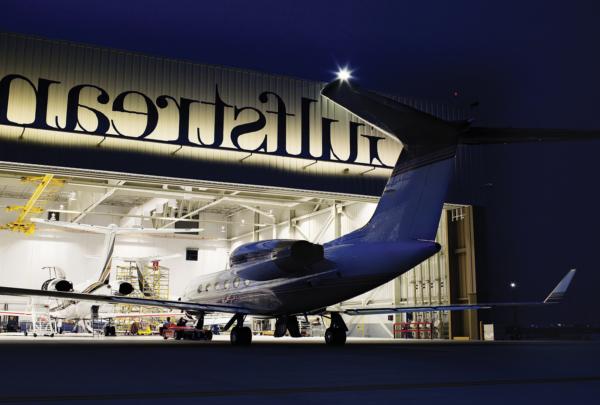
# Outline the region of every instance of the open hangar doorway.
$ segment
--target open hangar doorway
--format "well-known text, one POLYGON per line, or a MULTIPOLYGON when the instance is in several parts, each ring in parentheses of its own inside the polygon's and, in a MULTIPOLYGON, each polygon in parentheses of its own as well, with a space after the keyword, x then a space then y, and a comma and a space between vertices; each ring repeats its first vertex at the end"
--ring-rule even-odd
MULTIPOLYGON (((197 182, 84 172, 65 172, 51 168, 29 170, 21 168, 5 168, 0 173, 0 227, 0 249, 3 259, 0 265, 0 284, 38 289, 48 277, 47 267, 60 267, 74 284, 97 277, 98 268, 96 257, 102 246, 102 236, 73 230, 56 229, 42 226, 28 228, 29 218, 35 217, 98 225, 139 226, 161 228, 203 228, 199 234, 135 235, 120 238, 116 244, 114 256, 166 256, 165 265, 170 270, 164 298, 178 299, 190 278, 227 268, 229 253, 243 243, 276 238, 305 239, 315 243, 324 243, 361 227, 368 221, 378 201, 375 197, 259 187, 197 182)), ((446 205, 441 219, 437 239, 443 249, 432 258, 396 279, 372 291, 339 305, 343 306, 418 305, 474 302, 476 297, 472 211, 470 206, 446 205)), ((478 338, 477 314, 451 315, 445 313, 416 313, 409 315, 349 317, 350 336, 379 337, 448 338, 460 336, 478 338), (407 328, 420 330, 406 332, 407 328)), ((3 309, 23 309, 27 304, 23 300, 2 297, 3 309)), ((319 335, 323 329, 319 321, 301 325, 307 335, 319 335)), ((275 323, 256 320, 257 333, 269 334, 275 323)), ((111 276, 114 280, 124 264, 115 259, 111 276)), ((216 313, 215 318, 226 318, 216 313)))
MULTIPOLYGON (((473 207, 468 205, 445 204, 440 220, 436 240, 441 246, 441 250, 435 255, 399 277, 371 291, 339 304, 340 308, 407 306, 477 303, 473 207)), ((477 311, 470 311, 454 311, 415 312, 390 315, 371 315, 350 317, 346 318, 350 331, 349 336, 364 337, 421 339, 480 339, 477 311)))

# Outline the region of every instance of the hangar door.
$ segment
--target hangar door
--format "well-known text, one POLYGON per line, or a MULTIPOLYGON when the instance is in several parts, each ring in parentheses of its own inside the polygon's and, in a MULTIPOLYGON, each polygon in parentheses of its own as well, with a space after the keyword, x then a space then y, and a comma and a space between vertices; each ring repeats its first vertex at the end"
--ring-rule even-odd
MULTIPOLYGON (((447 205, 441 218, 436 241, 442 245, 440 252, 401 276, 394 281, 394 305, 401 306, 434 305, 456 303, 473 303, 477 301, 474 245, 473 210, 471 206, 447 205)), ((433 338, 452 339, 459 338, 479 339, 479 333, 477 315, 476 311, 440 311, 436 312, 418 312, 394 315, 394 337, 433 338), (415 334, 415 330, 423 331, 415 334)))

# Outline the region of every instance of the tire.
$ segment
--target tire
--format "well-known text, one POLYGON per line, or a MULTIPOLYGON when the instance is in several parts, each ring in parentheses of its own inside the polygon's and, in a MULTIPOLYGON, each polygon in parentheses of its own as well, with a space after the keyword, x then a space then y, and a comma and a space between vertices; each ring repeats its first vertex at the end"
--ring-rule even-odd
POLYGON ((244 327, 242 328, 243 338, 243 345, 250 345, 252 340, 252 332, 250 328, 248 327, 244 327))
POLYGON ((240 337, 241 333, 239 331, 240 328, 236 327, 233 327, 230 333, 230 343, 235 346, 240 345, 240 337))
POLYGON ((291 337, 295 338, 299 338, 302 337, 300 330, 299 324, 296 316, 288 316, 286 320, 287 329, 291 337))
POLYGON ((206 330, 204 339, 207 341, 211 341, 213 337, 213 333, 211 331, 207 331, 206 330))
POLYGON ((231 330, 230 337, 230 341, 232 345, 238 346, 242 346, 250 345, 252 338, 252 333, 250 327, 235 327, 231 330))
POLYGON ((341 346, 345 344, 346 340, 346 334, 344 330, 340 329, 328 328, 325 333, 325 341, 327 345, 332 346, 341 346))

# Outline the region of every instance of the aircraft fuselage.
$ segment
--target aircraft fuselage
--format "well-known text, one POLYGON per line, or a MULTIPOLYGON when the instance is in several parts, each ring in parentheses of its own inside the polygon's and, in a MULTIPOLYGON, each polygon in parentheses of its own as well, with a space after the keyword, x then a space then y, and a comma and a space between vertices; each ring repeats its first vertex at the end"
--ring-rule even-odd
MULTIPOLYGON (((183 301, 208 303, 243 308, 249 313, 267 316, 273 316, 308 313, 319 310, 356 296, 372 289, 388 281, 409 270, 417 264, 436 253, 440 247, 437 243, 428 241, 392 242, 381 242, 347 241, 343 239, 324 245, 324 261, 312 265, 299 274, 286 275, 268 280, 252 280, 250 276, 242 277, 236 273, 236 267, 196 278, 189 285, 181 299, 183 301)), ((271 260, 265 260, 264 265, 271 266, 271 260)))

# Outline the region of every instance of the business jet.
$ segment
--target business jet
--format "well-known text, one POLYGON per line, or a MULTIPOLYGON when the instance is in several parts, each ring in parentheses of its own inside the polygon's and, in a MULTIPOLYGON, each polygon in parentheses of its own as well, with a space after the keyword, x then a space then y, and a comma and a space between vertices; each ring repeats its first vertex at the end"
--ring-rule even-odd
POLYGON ((576 273, 571 269, 543 301, 443 305, 408 307, 357 308, 340 311, 328 310, 330 306, 366 292, 403 274, 439 251, 441 246, 434 241, 458 145, 467 135, 468 123, 444 121, 386 97, 363 90, 345 80, 337 80, 323 87, 323 96, 402 143, 403 149, 372 217, 362 228, 322 245, 302 240, 267 240, 241 245, 230 254, 228 269, 191 280, 184 294, 177 300, 162 300, 121 296, 104 296, 72 292, 0 287, 1 295, 34 295, 66 299, 154 306, 183 310, 197 318, 199 328, 206 313, 218 312, 232 314, 224 330, 230 329, 230 340, 233 345, 249 345, 252 339, 251 329, 244 326, 244 318, 249 315, 276 319, 275 337, 281 337, 288 331, 291 336, 300 336, 297 317, 317 313, 330 318, 324 341, 331 346, 345 344, 347 328, 341 315, 391 314, 403 312, 488 309, 497 306, 526 305, 549 305, 559 303, 576 273))
MULTIPOLYGON (((99 233, 105 235, 102 252, 100 257, 99 276, 94 279, 75 284, 69 280, 62 269, 55 267, 50 278, 42 283, 40 291, 55 292, 76 292, 81 294, 100 295, 126 296, 134 292, 137 287, 126 281, 119 281, 109 284, 111 266, 114 258, 135 263, 137 273, 138 287, 142 294, 147 296, 152 294, 143 274, 143 270, 147 263, 158 263, 162 260, 175 256, 121 257, 113 257, 115 243, 118 235, 129 234, 162 234, 185 233, 197 233, 204 230, 200 228, 192 228, 162 229, 135 227, 124 228, 113 224, 106 226, 101 226, 32 218, 33 222, 47 226, 72 229, 88 232, 99 233)), ((74 300, 64 300, 59 304, 49 307, 49 315, 53 319, 85 321, 90 319, 93 305, 85 301, 72 299, 74 300)), ((131 313, 125 314, 112 312, 109 308, 105 307, 99 309, 98 316, 103 319, 112 319, 122 317, 139 317, 174 316, 181 315, 181 311, 170 313, 131 313)), ((0 315, 9 315, 32 316, 30 311, 0 311, 0 315)), ((90 324, 83 325, 89 330, 90 324)))

